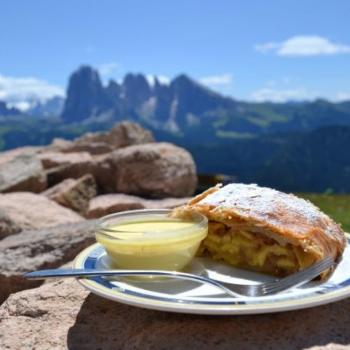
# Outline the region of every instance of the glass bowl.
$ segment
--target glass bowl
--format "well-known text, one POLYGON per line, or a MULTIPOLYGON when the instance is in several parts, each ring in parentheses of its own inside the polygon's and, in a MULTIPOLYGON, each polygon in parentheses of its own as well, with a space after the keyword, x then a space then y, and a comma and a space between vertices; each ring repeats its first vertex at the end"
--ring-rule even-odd
POLYGON ((109 215, 101 218, 96 231, 96 240, 105 248, 107 253, 116 267, 128 269, 150 269, 173 270, 181 270, 192 260, 196 253, 202 240, 206 237, 208 230, 208 221, 206 217, 197 213, 193 213, 192 217, 188 220, 175 218, 170 216, 172 210, 132 210, 109 215))

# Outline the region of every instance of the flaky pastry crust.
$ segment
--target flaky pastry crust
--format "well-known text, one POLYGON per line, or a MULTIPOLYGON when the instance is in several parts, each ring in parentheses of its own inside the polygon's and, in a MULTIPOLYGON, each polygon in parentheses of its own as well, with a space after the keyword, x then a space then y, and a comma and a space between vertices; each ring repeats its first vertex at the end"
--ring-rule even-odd
POLYGON ((270 188, 260 187, 254 184, 242 184, 237 183, 224 186, 218 185, 197 196, 186 205, 176 209, 176 215, 184 215, 193 211, 199 212, 206 216, 209 221, 222 223, 228 226, 234 226, 235 228, 267 236, 283 245, 288 243, 293 245, 302 247, 303 251, 313 255, 315 262, 331 255, 336 262, 341 257, 346 245, 345 235, 341 227, 309 201, 270 188))

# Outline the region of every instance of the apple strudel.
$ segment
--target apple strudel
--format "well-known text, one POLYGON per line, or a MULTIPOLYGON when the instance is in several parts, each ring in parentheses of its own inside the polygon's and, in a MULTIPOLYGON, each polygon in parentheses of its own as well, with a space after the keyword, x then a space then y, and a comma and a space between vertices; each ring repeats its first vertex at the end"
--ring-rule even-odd
POLYGON ((208 255, 217 260, 223 261, 231 265, 278 276, 284 276, 302 269, 327 256, 332 256, 336 261, 340 258, 345 247, 346 243, 345 235, 340 226, 310 202, 292 195, 252 184, 248 185, 236 183, 224 186, 218 185, 197 196, 186 205, 175 209, 174 215, 180 217, 187 217, 193 212, 198 212, 206 216, 209 222, 209 231, 200 248, 199 254, 208 255))

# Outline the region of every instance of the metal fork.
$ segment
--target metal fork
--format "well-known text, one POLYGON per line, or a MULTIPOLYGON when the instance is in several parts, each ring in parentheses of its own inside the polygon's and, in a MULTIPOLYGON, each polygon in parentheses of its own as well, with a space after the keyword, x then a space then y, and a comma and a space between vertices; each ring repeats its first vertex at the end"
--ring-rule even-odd
POLYGON ((316 277, 321 273, 326 270, 332 267, 334 263, 333 258, 328 257, 314 264, 309 267, 295 273, 286 277, 269 282, 253 285, 232 284, 224 282, 220 282, 227 288, 228 288, 237 294, 240 295, 252 297, 265 296, 276 294, 289 289, 302 285, 316 277))
POLYGON ((330 268, 334 263, 333 259, 329 257, 323 260, 318 262, 307 268, 281 279, 277 279, 273 281, 254 285, 249 284, 245 285, 225 282, 216 280, 208 277, 187 273, 175 271, 149 270, 108 270, 86 269, 56 269, 40 270, 24 274, 24 277, 31 279, 43 279, 57 277, 82 277, 84 278, 98 276, 160 276, 194 281, 211 285, 219 288, 226 293, 233 297, 241 296, 254 297, 272 295, 303 284, 311 280, 324 271, 330 268))

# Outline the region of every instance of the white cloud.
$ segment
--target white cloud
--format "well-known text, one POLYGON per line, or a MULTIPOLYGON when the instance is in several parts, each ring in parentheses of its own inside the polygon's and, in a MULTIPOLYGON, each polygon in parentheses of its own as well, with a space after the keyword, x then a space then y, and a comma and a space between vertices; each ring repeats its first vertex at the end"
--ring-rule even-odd
POLYGON ((224 86, 231 85, 233 81, 233 77, 232 75, 228 73, 226 73, 219 75, 215 75, 203 77, 198 80, 201 82, 201 83, 210 87, 220 86, 224 86))
POLYGON ((164 75, 157 75, 147 74, 146 77, 147 80, 150 85, 153 86, 155 82, 155 78, 157 78, 158 82, 162 83, 160 84, 168 85, 170 82, 170 78, 164 75))
POLYGON ((334 101, 336 102, 349 101, 350 99, 350 92, 338 92, 335 97, 334 101))
POLYGON ((21 101, 17 102, 9 102, 7 103, 7 107, 11 107, 10 108, 14 107, 22 111, 26 111, 27 110, 31 107, 32 107, 35 102, 33 101, 21 101))
POLYGON ((350 53, 350 45, 334 42, 326 38, 320 36, 312 35, 301 35, 292 37, 280 43, 272 42, 256 45, 255 48, 258 51, 264 53, 272 52, 280 56, 305 56, 328 55, 334 55, 339 54, 350 53))
POLYGON ((251 96, 254 101, 259 102, 266 102, 266 101, 279 103, 288 101, 299 100, 308 100, 313 99, 317 96, 313 93, 302 87, 296 88, 284 89, 280 89, 269 87, 265 87, 260 89, 253 92, 251 96))
POLYGON ((97 68, 99 72, 102 76, 107 76, 111 75, 114 71, 120 68, 120 64, 116 62, 109 62, 101 64, 97 68))
POLYGON ((58 86, 50 84, 46 81, 31 77, 21 77, 21 78, 5 76, 0 74, 0 101, 5 101, 11 106, 19 108, 23 110, 27 109, 34 103, 38 101, 44 101, 54 96, 64 96, 65 94, 63 89, 58 86))

